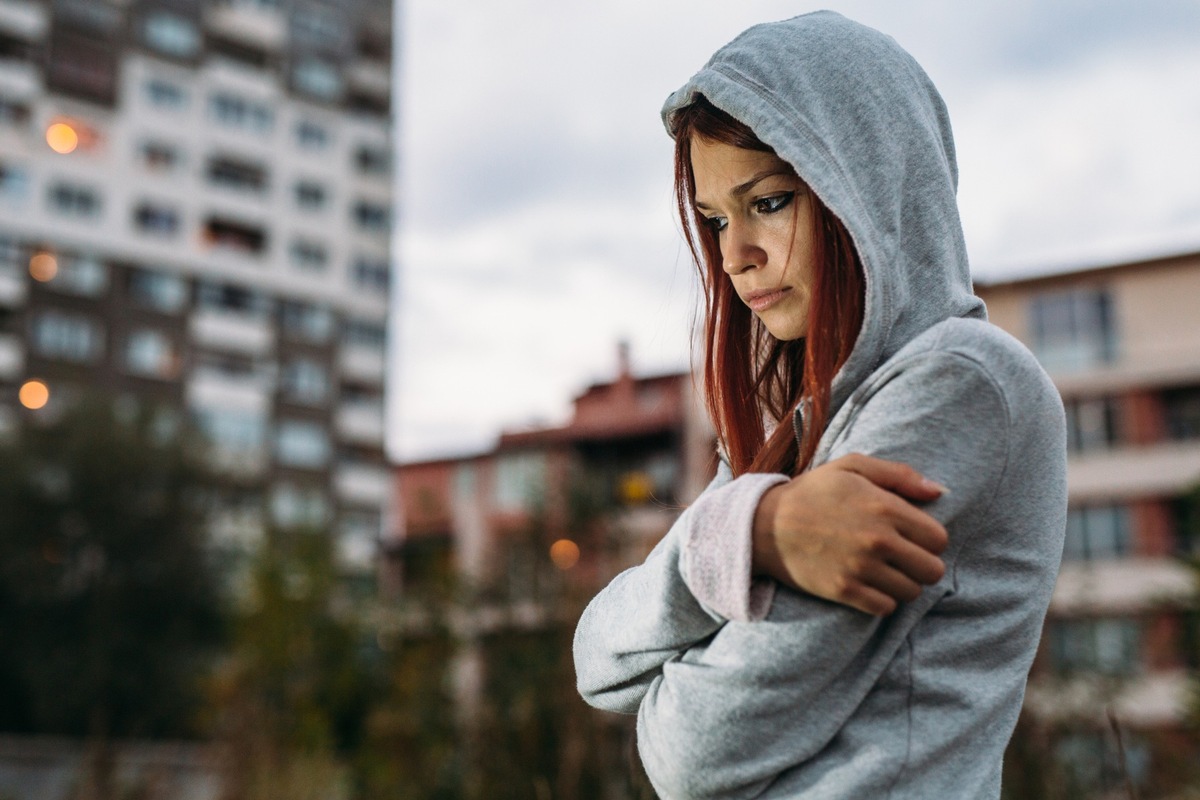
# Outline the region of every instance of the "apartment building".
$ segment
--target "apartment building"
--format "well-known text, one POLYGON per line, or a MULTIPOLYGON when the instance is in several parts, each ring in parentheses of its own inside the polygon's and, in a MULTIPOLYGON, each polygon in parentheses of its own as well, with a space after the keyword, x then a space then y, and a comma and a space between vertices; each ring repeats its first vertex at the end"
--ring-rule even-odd
POLYGON ((384 456, 384 363, 392 248, 392 0, 0 0, 0 429, 11 429, 31 414, 50 413, 84 391, 100 389, 127 404, 155 409, 167 434, 189 420, 208 436, 214 460, 233 481, 214 509, 214 534, 233 545, 252 544, 270 522, 282 528, 317 526, 335 530, 344 563, 366 569, 374 560, 390 484, 384 456))
POLYGON ((1072 730, 1055 744, 1058 754, 1073 765, 1085 785, 1116 781, 1109 708, 1123 728, 1126 766, 1135 781, 1156 781, 1182 759, 1195 764, 1200 744, 1186 732, 1188 670, 1200 669, 1200 627, 1196 623, 1197 576, 1183 562, 1200 554, 1200 531, 1188 498, 1200 484, 1200 311, 1200 252, 976 287, 988 306, 991 320, 1022 340, 1044 364, 1063 396, 1068 425, 1069 518, 1064 560, 1028 694, 1028 707, 1039 719, 1072 730))

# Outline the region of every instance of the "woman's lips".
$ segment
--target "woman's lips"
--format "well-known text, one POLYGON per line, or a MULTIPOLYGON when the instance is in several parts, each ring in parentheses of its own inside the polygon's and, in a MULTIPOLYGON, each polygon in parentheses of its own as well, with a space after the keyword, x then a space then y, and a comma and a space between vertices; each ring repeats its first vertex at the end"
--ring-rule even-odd
POLYGON ((761 312, 771 307, 784 297, 791 290, 789 286, 783 288, 759 291, 752 292, 745 297, 746 304, 755 312, 761 312))

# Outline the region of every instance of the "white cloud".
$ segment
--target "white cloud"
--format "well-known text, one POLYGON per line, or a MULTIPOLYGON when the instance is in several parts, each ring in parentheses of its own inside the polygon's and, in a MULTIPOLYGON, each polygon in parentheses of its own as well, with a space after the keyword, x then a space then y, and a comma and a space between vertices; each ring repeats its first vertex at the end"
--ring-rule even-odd
POLYGON ((1200 198, 1193 187, 1200 114, 1193 83, 1200 66, 1191 46, 1200 27, 1194 4, 1167 0, 1139 3, 1137 14, 1080 0, 953 3, 944 0, 720 3, 703 0, 616 1, 580 5, 540 0, 506 2, 406 0, 401 95, 402 240, 397 360, 390 384, 392 455, 408 458, 487 447, 500 429, 538 417, 561 421, 572 394, 612 373, 617 338, 631 340, 636 368, 647 370, 682 368, 687 362, 695 279, 676 229, 670 199, 670 144, 657 117, 661 102, 721 45, 751 24, 828 5, 894 36, 924 64, 944 94, 956 127, 962 175, 961 205, 973 263, 992 278, 1023 270, 1200 245, 1200 198))

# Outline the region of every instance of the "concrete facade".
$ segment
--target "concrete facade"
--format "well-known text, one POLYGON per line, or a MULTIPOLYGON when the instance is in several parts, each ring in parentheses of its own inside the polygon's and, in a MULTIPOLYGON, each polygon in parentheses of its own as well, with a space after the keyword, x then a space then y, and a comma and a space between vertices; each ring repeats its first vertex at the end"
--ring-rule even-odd
POLYGON ((243 485, 217 501, 215 529, 227 541, 255 542, 269 522, 279 527, 318 526, 337 530, 343 563, 363 571, 373 566, 387 499, 383 412, 384 358, 392 252, 392 0, 0 0, 0 426, 17 426, 26 415, 50 412, 84 390, 98 389, 161 413, 166 428, 189 419, 210 437, 213 462, 243 485), (18 390, 33 379, 49 387, 49 405, 39 410, 23 409, 18 390))
POLYGON ((1023 341, 1044 364, 1064 397, 1069 430, 1069 525, 1064 561, 1029 690, 1027 707, 1041 719, 1057 724, 1092 724, 1094 736, 1075 734, 1069 748, 1082 763, 1099 760, 1109 711, 1129 730, 1126 745, 1135 779, 1150 780, 1174 756, 1159 745, 1167 740, 1194 757, 1200 750, 1185 738, 1189 672, 1200 668, 1200 628, 1196 625, 1197 575, 1184 562, 1200 554, 1200 531, 1189 514, 1187 496, 1200 486, 1200 316, 1194 304, 1200 295, 1200 252, 1172 257, 975 287, 987 303, 991 320, 1023 341))

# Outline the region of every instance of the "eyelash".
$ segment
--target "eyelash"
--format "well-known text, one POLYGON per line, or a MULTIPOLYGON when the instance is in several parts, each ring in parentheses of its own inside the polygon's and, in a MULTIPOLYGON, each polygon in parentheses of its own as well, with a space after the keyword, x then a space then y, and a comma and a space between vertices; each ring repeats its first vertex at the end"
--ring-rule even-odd
MULTIPOLYGON (((795 191, 768 196, 754 201, 752 205, 757 213, 765 215, 778 212, 788 207, 795 197, 795 191)), ((706 222, 711 229, 718 234, 724 230, 728 223, 725 217, 714 216, 706 218, 706 222)))

